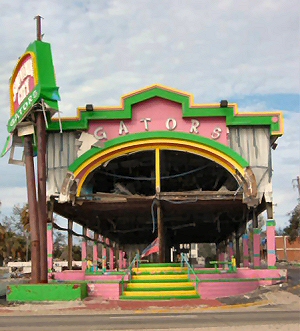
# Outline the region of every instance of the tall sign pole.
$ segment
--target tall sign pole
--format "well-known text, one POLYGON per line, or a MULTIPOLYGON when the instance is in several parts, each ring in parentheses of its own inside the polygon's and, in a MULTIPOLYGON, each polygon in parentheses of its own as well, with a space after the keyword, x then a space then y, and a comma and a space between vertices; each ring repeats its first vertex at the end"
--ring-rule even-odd
POLYGON ((35 284, 40 283, 40 240, 39 227, 37 206, 36 193, 35 173, 34 168, 33 153, 32 134, 24 135, 24 149, 25 159, 26 177, 27 185, 28 205, 30 222, 31 244, 31 283, 35 284))
POLYGON ((31 241, 32 283, 48 282, 47 270, 47 214, 46 191, 46 124, 47 120, 51 120, 51 116, 58 111, 59 89, 56 85, 56 81, 50 44, 42 41, 41 24, 41 16, 36 16, 37 28, 37 39, 27 47, 26 51, 19 59, 14 69, 11 77, 9 86, 10 94, 10 117, 7 126, 9 135, 3 150, 0 156, 4 156, 15 142, 15 137, 22 137, 24 144, 24 149, 26 173, 29 215, 31 232, 31 241), (36 185, 35 173, 33 157, 36 151, 38 151, 38 163, 37 176, 38 188, 36 185), (33 144, 37 140, 37 147, 33 144), (33 137, 38 138, 33 141, 33 137))
MULTIPOLYGON (((37 164, 38 166, 38 210, 39 224, 40 246, 40 278, 41 283, 47 283, 48 281, 47 251, 47 214, 46 191, 46 129, 45 120, 44 116, 43 109, 36 109, 36 121, 38 152, 37 158, 38 160, 37 164)), ((37 25, 37 40, 42 42, 42 36, 41 21, 42 17, 39 15, 35 17, 37 25)))

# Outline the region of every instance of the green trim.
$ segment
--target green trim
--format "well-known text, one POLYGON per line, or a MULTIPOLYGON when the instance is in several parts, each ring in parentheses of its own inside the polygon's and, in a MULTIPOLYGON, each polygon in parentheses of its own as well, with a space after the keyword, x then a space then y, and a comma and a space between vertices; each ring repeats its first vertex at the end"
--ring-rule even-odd
POLYGON ((258 228, 253 228, 253 234, 260 234, 261 232, 262 231, 258 228))
POLYGON ((275 220, 267 220, 266 224, 268 228, 268 226, 276 226, 276 224, 275 220))
POLYGON ((122 300, 142 300, 147 301, 151 300, 152 301, 157 300, 161 300, 180 299, 197 299, 201 298, 201 296, 196 294, 192 295, 176 295, 152 296, 144 296, 146 297, 138 296, 127 296, 121 295, 120 298, 122 300))
POLYGON ((275 266, 268 266, 268 269, 279 269, 275 266))
POLYGON ((222 144, 218 142, 205 137, 193 135, 188 133, 179 132, 159 131, 154 132, 147 132, 137 133, 129 135, 119 137, 106 142, 105 143, 103 148, 94 147, 89 150, 83 154, 72 163, 69 167, 69 171, 74 172, 83 164, 91 158, 109 149, 117 146, 121 147, 121 145, 126 143, 135 142, 138 146, 138 141, 144 140, 159 139, 176 139, 179 141, 183 141, 196 143, 202 145, 213 148, 221 153, 226 155, 234 160, 243 168, 248 167, 249 163, 240 155, 229 147, 222 144))
POLYGON ((253 254, 254 257, 260 257, 260 253, 256 254, 253 254))
MULTIPOLYGON (((270 126, 271 135, 280 136, 279 131, 281 131, 280 124, 281 113, 277 111, 278 122, 274 123, 273 120, 274 114, 249 114, 245 113, 240 116, 234 113, 234 105, 231 105, 225 108, 222 108, 217 105, 209 107, 205 106, 191 104, 191 95, 175 91, 163 86, 156 86, 151 87, 137 92, 137 93, 122 97, 123 105, 123 109, 120 110, 120 107, 102 107, 97 112, 97 106, 92 112, 82 111, 79 113, 79 117, 75 119, 62 118, 62 126, 63 130, 86 130, 89 126, 89 121, 94 120, 119 120, 132 119, 132 107, 136 104, 150 99, 155 97, 159 97, 171 101, 178 103, 182 105, 182 117, 226 117, 226 122, 227 126, 250 126, 248 125, 270 126)), ((58 121, 53 121, 49 124, 48 131, 59 131, 59 125, 58 121)))
POLYGON ((47 254, 47 258, 48 256, 49 258, 54 256, 52 255, 54 254, 47 254))
POLYGON ((87 297, 87 284, 82 283, 66 284, 51 283, 49 284, 28 284, 10 285, 7 291, 7 301, 12 302, 20 302, 43 301, 70 301, 81 300, 87 297))

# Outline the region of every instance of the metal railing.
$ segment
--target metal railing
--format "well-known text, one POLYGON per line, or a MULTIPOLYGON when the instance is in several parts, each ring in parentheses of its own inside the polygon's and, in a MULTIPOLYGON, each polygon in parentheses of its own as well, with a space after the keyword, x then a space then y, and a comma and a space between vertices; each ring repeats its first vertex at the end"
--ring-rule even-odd
POLYGON ((132 261, 129 266, 126 270, 121 280, 122 291, 122 295, 124 291, 125 278, 128 274, 128 281, 130 281, 132 277, 132 268, 135 267, 139 267, 140 261, 140 255, 138 252, 132 261))
POLYGON ((198 286, 199 282, 200 284, 200 280, 196 274, 194 270, 190 264, 186 255, 187 254, 181 253, 181 267, 183 268, 185 264, 188 268, 188 277, 189 281, 195 281, 191 279, 191 273, 195 276, 196 286, 196 290, 199 295, 198 286))

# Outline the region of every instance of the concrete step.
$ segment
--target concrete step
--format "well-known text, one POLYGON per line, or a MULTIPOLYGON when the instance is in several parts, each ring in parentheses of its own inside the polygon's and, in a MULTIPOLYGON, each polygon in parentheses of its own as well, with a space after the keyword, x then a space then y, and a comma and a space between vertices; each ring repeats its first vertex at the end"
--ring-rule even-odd
POLYGON ((148 273, 152 274, 161 273, 185 273, 189 270, 188 269, 187 267, 181 268, 183 267, 169 267, 171 266, 165 267, 160 267, 156 266, 158 267, 144 267, 132 268, 133 273, 135 274, 148 273))
POLYGON ((133 275, 132 278, 133 281, 138 280, 150 280, 154 282, 157 280, 166 280, 166 281, 171 279, 176 280, 188 280, 188 275, 186 274, 175 274, 171 275, 157 274, 152 274, 154 275, 148 274, 150 275, 133 275))

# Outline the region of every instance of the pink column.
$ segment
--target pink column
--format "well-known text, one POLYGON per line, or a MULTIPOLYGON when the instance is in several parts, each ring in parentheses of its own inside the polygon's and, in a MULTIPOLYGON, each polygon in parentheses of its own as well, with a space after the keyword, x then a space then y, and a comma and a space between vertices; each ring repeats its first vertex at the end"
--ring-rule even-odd
POLYGON ((126 252, 123 252, 123 268, 126 269, 127 267, 127 257, 126 252))
POLYGON ((110 242, 111 245, 110 250, 110 270, 114 270, 115 266, 114 259, 114 248, 111 241, 110 242))
POLYGON ((254 268, 258 268, 261 266, 260 261, 260 243, 261 245, 260 229, 258 228, 254 228, 253 231, 253 266, 254 268))
POLYGON ((97 271, 98 259, 98 234, 94 233, 93 250, 93 270, 94 272, 97 271))
POLYGON ((123 269, 123 252, 120 248, 119 253, 119 269, 123 269))
MULTIPOLYGON (((220 262, 224 262, 225 260, 225 253, 224 252, 220 252, 219 256, 219 260, 220 262)), ((223 265, 221 264, 220 263, 219 268, 223 268, 223 265)))
POLYGON ((245 267, 249 267, 249 238, 248 234, 244 234, 243 237, 243 266, 245 267))
POLYGON ((232 256, 235 256, 235 254, 233 246, 233 242, 231 240, 229 243, 229 259, 227 260, 231 261, 232 256))
POLYGON ((107 246, 106 251, 106 263, 107 269, 110 269, 111 271, 111 250, 109 237, 108 239, 107 237, 105 241, 107 246))
POLYGON ((51 223, 47 223, 47 252, 48 270, 48 277, 52 274, 53 268, 53 224, 51 223))
POLYGON ((106 272, 106 267, 107 251, 104 237, 102 237, 102 241, 104 241, 104 243, 102 245, 102 271, 105 272, 106 272))
MULTIPOLYGON (((85 273, 87 266, 87 241, 86 237, 83 237, 82 242, 82 254, 81 252, 82 260, 82 269, 85 273)), ((87 230, 86 232, 86 228, 83 228, 83 235, 86 236, 87 230)))
POLYGON ((268 220, 267 221, 267 260, 268 268, 272 269, 273 268, 277 268, 275 267, 276 261, 276 256, 275 237, 275 228, 276 224, 275 220, 271 219, 270 219, 268 220))

